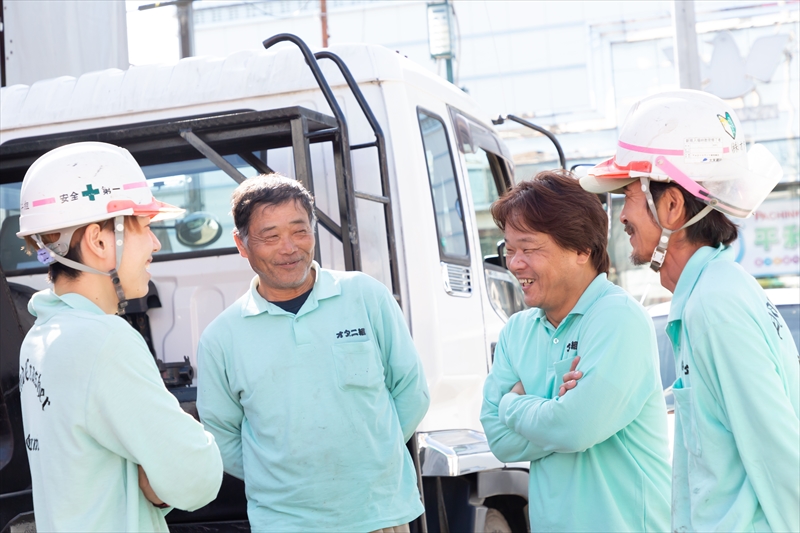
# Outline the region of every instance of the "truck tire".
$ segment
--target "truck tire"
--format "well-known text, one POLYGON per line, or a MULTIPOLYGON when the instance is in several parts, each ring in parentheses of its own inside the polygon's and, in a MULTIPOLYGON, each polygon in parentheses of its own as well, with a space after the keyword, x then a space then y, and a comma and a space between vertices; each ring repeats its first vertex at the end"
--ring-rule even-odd
POLYGON ((513 533, 507 521, 503 515, 499 510, 489 508, 486 515, 484 530, 487 533, 513 533))

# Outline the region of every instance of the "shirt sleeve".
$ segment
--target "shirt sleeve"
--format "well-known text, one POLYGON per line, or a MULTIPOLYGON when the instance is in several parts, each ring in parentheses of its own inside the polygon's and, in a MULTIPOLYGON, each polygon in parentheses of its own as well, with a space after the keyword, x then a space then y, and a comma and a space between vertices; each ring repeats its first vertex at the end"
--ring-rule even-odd
POLYGON ((541 446, 532 442, 500 421, 498 411, 500 402, 503 397, 520 379, 510 363, 506 351, 506 328, 501 333, 495 349, 493 365, 484 385, 484 397, 480 417, 491 451, 501 461, 505 462, 534 461, 550 455, 553 451, 547 451, 541 446))
POLYGON ((244 479, 241 430, 244 417, 244 411, 236 394, 231 390, 222 350, 216 341, 208 338, 210 331, 206 330, 200 341, 198 348, 198 383, 197 402, 198 414, 205 427, 215 438, 219 447, 225 472, 240 479, 244 479))
POLYGON ((206 505, 216 497, 222 481, 222 466, 219 451, 214 439, 195 419, 181 409, 178 401, 165 387, 152 356, 140 335, 126 325, 111 329, 92 370, 87 391, 86 422, 89 433, 99 444, 132 462, 142 466, 156 495, 163 501, 176 508, 191 511, 206 505))
POLYGON ((788 387, 797 387, 798 383, 784 380, 780 376, 798 376, 784 367, 785 360, 781 359, 778 346, 769 343, 764 332, 754 318, 745 310, 734 303, 726 307, 726 314, 703 308, 696 320, 687 320, 687 327, 699 376, 706 384, 726 415, 749 481, 773 531, 800 531, 800 460, 798 445, 800 441, 800 421, 791 402, 788 387))
POLYGON ((371 318, 378 323, 380 327, 373 327, 377 342, 380 348, 384 370, 385 384, 393 399, 405 442, 411 438, 427 412, 430 402, 429 391, 420 359, 399 306, 385 287, 379 305, 379 313, 371 318))
POLYGON ((500 422, 546 451, 565 453, 581 452, 607 439, 629 425, 639 414, 650 397, 661 392, 657 363, 657 347, 653 323, 642 309, 627 302, 622 305, 607 307, 583 317, 578 354, 582 357, 578 367, 584 374, 575 388, 560 397, 549 399, 528 395, 507 394, 499 401, 498 412, 500 422))

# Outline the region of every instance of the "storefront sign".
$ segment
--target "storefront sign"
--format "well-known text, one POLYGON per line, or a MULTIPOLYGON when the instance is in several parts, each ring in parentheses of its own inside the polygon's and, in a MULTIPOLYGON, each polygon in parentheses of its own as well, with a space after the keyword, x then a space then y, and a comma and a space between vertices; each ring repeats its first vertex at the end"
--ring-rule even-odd
POLYGON ((739 227, 739 237, 733 246, 737 256, 736 260, 751 274, 757 277, 785 275, 800 275, 800 199, 768 200, 747 220, 733 219, 739 227))

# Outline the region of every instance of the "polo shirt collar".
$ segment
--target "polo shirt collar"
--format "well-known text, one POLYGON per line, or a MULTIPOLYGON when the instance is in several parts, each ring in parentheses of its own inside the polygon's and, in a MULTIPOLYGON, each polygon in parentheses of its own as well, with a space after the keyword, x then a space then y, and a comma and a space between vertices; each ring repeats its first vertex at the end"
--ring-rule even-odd
POLYGON ((728 260, 733 261, 733 250, 728 246, 721 244, 716 248, 707 246, 701 247, 694 253, 685 266, 679 277, 670 306, 670 311, 668 317, 668 322, 680 319, 688 299, 700 276, 708 264, 712 261, 718 258, 724 260, 728 260))
POLYGON ((599 273, 585 290, 574 307, 568 315, 578 314, 582 315, 586 313, 597 300, 606 290, 609 283, 607 279, 607 273, 599 273))
POLYGON ((93 302, 80 294, 74 293, 69 293, 59 296, 55 295, 63 302, 74 309, 100 315, 105 315, 106 313, 93 302))
MULTIPOLYGON (((607 277, 606 273, 599 273, 585 290, 573 308, 559 325, 559 327, 566 322, 568 317, 572 315, 584 315, 589 309, 602 295, 606 290, 609 283, 607 277)), ((541 309, 537 308, 534 314, 534 320, 539 320, 541 324, 550 329, 555 329, 546 317, 545 312, 541 309)))
MULTIPOLYGON (((310 312, 318 307, 318 301, 339 295, 341 291, 338 281, 328 272, 320 267, 316 261, 312 261, 311 267, 315 272, 315 282, 310 295, 297 314, 298 317, 310 312)), ((241 316, 246 317, 258 315, 265 312, 271 315, 293 315, 276 305, 263 298, 257 290, 259 281, 258 274, 251 281, 249 290, 242 307, 241 316)))
POLYGON ((77 293, 67 293, 59 296, 51 289, 47 289, 35 293, 29 302, 28 307, 29 312, 34 316, 44 318, 50 313, 58 312, 67 307, 80 311, 98 315, 105 315, 106 313, 94 303, 85 297, 77 293))

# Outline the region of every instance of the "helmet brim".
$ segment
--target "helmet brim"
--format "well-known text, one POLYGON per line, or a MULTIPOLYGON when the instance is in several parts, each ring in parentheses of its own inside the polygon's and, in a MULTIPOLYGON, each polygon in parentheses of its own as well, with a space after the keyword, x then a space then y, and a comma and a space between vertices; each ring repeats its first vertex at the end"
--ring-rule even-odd
POLYGON ((595 194, 612 193, 623 193, 625 187, 631 183, 638 181, 638 178, 623 177, 611 178, 602 178, 592 175, 582 177, 579 181, 582 188, 587 191, 595 194))

